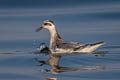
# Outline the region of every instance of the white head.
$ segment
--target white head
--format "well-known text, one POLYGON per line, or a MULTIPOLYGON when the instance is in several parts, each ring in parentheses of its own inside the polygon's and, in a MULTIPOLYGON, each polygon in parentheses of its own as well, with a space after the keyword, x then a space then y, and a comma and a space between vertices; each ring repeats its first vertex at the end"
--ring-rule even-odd
POLYGON ((36 32, 37 32, 43 29, 47 29, 48 31, 52 31, 56 30, 55 27, 55 26, 54 22, 50 20, 45 20, 47 21, 44 21, 41 27, 36 30, 36 32))
POLYGON ((46 22, 45 20, 40 28, 36 29, 36 33, 37 32, 43 29, 47 29, 50 33, 51 37, 51 45, 53 41, 57 39, 62 39, 58 33, 56 29, 56 27, 53 21, 49 20, 46 20, 46 22))

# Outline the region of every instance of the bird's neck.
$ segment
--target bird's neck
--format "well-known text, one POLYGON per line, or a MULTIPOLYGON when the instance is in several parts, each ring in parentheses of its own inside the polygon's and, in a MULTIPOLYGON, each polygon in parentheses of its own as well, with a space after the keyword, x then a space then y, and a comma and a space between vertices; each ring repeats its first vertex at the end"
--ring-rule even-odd
POLYGON ((50 34, 50 48, 51 48, 55 45, 57 45, 55 44, 59 41, 63 41, 63 40, 60 36, 56 28, 54 27, 53 29, 49 30, 50 34))

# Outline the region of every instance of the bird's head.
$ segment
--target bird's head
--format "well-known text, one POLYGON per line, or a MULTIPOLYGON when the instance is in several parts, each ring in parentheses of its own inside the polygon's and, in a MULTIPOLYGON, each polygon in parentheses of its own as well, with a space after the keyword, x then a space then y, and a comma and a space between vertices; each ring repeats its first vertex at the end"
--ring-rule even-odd
POLYGON ((48 20, 44 21, 41 27, 37 29, 36 28, 36 32, 41 31, 39 30, 46 29, 51 30, 55 29, 55 25, 53 21, 51 20, 48 20))

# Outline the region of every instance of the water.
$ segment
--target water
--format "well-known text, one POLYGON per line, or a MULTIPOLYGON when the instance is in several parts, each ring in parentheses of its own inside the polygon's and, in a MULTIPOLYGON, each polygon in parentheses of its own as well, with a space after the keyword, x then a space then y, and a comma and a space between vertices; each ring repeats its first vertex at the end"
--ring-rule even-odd
POLYGON ((73 1, 71 0, 67 1, 61 0, 56 2, 56 0, 49 1, 45 0, 35 0, 37 1, 29 0, 25 0, 27 1, 22 0, 18 1, 14 0, 9 1, 7 0, 0 0, 0 80, 45 80, 49 78, 56 78, 60 80, 107 80, 105 79, 114 80, 119 80, 120 78, 119 73, 120 75, 120 37, 119 39, 120 33, 120 1, 118 0, 99 0, 101 1, 93 0, 85 0, 73 1), (42 23, 45 19, 50 19, 54 21, 57 27, 60 34, 66 41, 70 41, 84 43, 92 43, 104 40, 106 44, 102 47, 98 49, 96 53, 92 54, 87 54, 67 55, 63 56, 60 61, 60 65, 62 69, 67 70, 64 72, 60 72, 59 74, 55 74, 49 73, 51 69, 49 65, 45 65, 39 66, 41 65, 40 61, 46 61, 50 58, 49 54, 39 53, 39 49, 38 48, 40 44, 44 42, 48 47, 49 43, 49 33, 45 30, 38 33, 34 32, 42 23), (92 70, 86 69, 88 70, 83 70, 82 66, 83 67, 91 67, 92 69, 92 70), (95 69, 93 70, 97 65, 98 66, 102 69, 95 69))

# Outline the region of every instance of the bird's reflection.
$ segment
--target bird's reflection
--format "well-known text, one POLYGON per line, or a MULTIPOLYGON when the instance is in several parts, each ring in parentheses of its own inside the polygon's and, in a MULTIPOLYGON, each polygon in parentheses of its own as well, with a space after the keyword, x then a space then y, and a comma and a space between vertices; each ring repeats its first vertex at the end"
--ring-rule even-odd
POLYGON ((41 61, 37 60, 40 64, 40 66, 42 66, 46 64, 50 66, 52 68, 50 70, 46 70, 47 73, 48 71, 52 73, 53 74, 57 74, 63 72, 77 71, 81 71, 92 70, 100 70, 106 68, 103 66, 82 66, 78 68, 68 67, 66 67, 60 66, 59 62, 62 57, 63 56, 57 55, 51 55, 49 59, 47 60, 49 61, 41 61))
POLYGON ((48 80, 58 80, 58 78, 48 77, 50 78, 45 79, 48 80))

